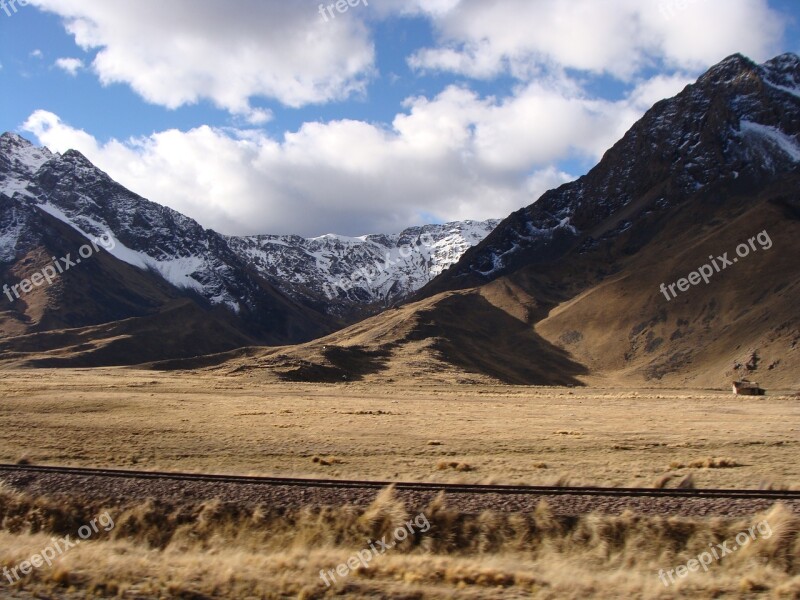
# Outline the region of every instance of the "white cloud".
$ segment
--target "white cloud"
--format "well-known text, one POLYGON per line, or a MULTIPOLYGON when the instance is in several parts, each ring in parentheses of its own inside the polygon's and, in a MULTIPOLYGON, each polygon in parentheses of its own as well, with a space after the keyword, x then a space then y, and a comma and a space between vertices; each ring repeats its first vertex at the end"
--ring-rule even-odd
POLYGON ((61 69, 67 73, 72 76, 76 76, 78 71, 84 68, 84 64, 82 60, 75 58, 60 58, 55 61, 55 66, 61 69))
POLYGON ((149 102, 175 109, 207 98, 218 106, 256 122, 263 122, 265 113, 251 109, 251 99, 259 97, 276 100, 291 107, 324 102, 362 93, 373 69, 374 51, 367 29, 356 12, 326 24, 318 13, 318 3, 311 0, 239 0, 235 6, 218 0, 116 0, 112 2, 88 2, 84 0, 30 0, 33 4, 62 16, 68 30, 83 49, 97 51, 92 67, 103 84, 124 83, 149 102))
POLYGON ((384 0, 326 23, 318 13, 318 0, 241 0, 234 9, 220 0, 117 0, 113 4, 80 0, 31 0, 36 6, 63 16, 66 28, 83 49, 97 51, 92 66, 103 84, 125 83, 149 102, 173 108, 207 99, 254 124, 265 123, 271 115, 250 105, 254 97, 275 100, 292 108, 366 94, 366 85, 375 72, 375 52, 367 22, 404 15, 420 15, 432 22, 439 42, 431 48, 421 48, 407 60, 417 70, 441 70, 486 80, 508 72, 523 82, 573 69, 592 74, 610 74, 626 81, 635 81, 644 68, 661 65, 670 70, 698 72, 734 52, 742 52, 760 61, 773 55, 785 29, 783 19, 762 0, 617 0, 613 3, 590 0, 384 0))
POLYGON ((421 0, 394 0, 408 10, 417 10, 429 15, 439 32, 439 45, 417 51, 408 61, 412 68, 453 72, 477 78, 490 78, 507 72, 525 82, 543 70, 574 69, 594 74, 610 74, 622 80, 631 80, 646 67, 662 63, 672 68, 691 70, 704 68, 735 52, 742 52, 757 60, 770 58, 777 50, 785 26, 781 15, 769 8, 766 0, 617 0, 612 3, 594 0, 503 0, 492 2, 481 0, 461 0, 447 9, 426 7, 421 0))
POLYGON ((41 59, 44 57, 43 52, 39 49, 34 49, 29 55, 33 58, 41 59))
POLYGON ((63 123, 56 115, 43 111, 34 112, 23 127, 55 152, 75 148, 128 188, 197 219, 202 225, 230 234, 289 233, 316 235, 332 232, 353 235, 394 231, 429 220, 429 214, 443 220, 499 218, 536 200, 542 193, 573 178, 554 166, 562 159, 578 156, 596 159, 640 117, 652 99, 678 91, 686 82, 680 78, 665 78, 644 83, 618 103, 589 98, 575 85, 563 80, 535 83, 519 88, 511 99, 483 98, 469 89, 451 85, 435 98, 411 98, 389 127, 353 120, 308 123, 277 140, 258 130, 236 130, 201 127, 186 132, 171 130, 124 141, 99 142, 87 133, 63 123))
POLYGON ((272 120, 273 116, 272 112, 268 110, 260 109, 252 109, 247 116, 247 122, 252 125, 261 125, 266 123, 272 120))

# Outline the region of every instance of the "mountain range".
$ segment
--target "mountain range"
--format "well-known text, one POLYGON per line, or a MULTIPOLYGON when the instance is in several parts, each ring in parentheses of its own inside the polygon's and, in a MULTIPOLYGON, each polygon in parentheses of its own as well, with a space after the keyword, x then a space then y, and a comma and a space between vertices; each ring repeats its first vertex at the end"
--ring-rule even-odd
POLYGON ((231 249, 262 276, 297 300, 315 306, 323 313, 351 321, 390 306, 410 296, 458 261, 466 250, 481 241, 500 223, 499 219, 479 222, 469 221, 414 227, 393 235, 369 235, 356 238, 330 234, 315 238, 270 235, 226 238, 231 249))
POLYGON ((40 365, 79 364, 83 365, 128 364, 211 353, 254 344, 291 344, 316 338, 403 299, 458 260, 465 249, 483 239, 499 221, 454 223, 411 228, 397 235, 373 235, 357 238, 329 235, 314 239, 289 236, 228 237, 202 227, 195 221, 171 209, 149 201, 122 187, 75 150, 56 155, 12 133, 0 135, 0 282, 13 286, 62 256, 75 255, 88 238, 110 235, 114 244, 47 286, 37 287, 23 297, 0 296, 0 349, 5 359, 40 365))
POLYGON ((410 229, 396 236, 298 238, 289 236, 224 237, 120 187, 75 151, 53 156, 8 133, 0 139, 0 274, 13 281, 107 230, 118 240, 117 248, 75 272, 77 276, 31 293, 24 310, 0 304, 0 356, 5 363, 38 365, 147 364, 160 368, 198 368, 292 381, 392 380, 499 381, 518 384, 601 385, 639 384, 718 387, 740 377, 758 378, 769 386, 800 387, 798 299, 800 232, 800 57, 788 53, 760 65, 739 54, 723 60, 674 97, 657 103, 582 178, 550 191, 500 222, 450 224, 410 229), (163 350, 158 339, 166 333, 180 338, 163 350))

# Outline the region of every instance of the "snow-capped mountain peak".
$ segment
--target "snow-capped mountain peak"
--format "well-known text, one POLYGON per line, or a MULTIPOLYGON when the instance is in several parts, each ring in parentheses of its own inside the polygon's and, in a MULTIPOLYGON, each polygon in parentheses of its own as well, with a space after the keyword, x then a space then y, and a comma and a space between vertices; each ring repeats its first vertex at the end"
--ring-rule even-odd
POLYGON ((366 306, 386 306, 412 294, 456 262, 466 250, 483 240, 500 221, 490 220, 480 222, 468 221, 409 228, 398 234, 376 234, 353 237, 330 234, 312 238, 270 235, 226 238, 232 249, 265 278, 287 290, 290 295, 327 305, 325 311, 341 317, 366 306))
POLYGON ((34 173, 46 162, 54 157, 54 154, 49 151, 46 147, 37 147, 24 138, 14 133, 7 132, 0 136, 0 153, 9 160, 11 164, 22 170, 30 174, 34 173))

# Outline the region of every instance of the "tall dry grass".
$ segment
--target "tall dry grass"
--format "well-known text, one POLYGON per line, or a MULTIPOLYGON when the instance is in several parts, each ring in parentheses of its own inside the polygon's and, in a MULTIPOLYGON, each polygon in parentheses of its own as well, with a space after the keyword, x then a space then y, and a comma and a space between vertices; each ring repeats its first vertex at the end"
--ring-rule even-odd
POLYGON ((37 499, 0 488, 0 567, 12 567, 48 546, 51 536, 75 535, 76 529, 107 510, 115 520, 115 528, 68 552, 52 569, 40 568, 15 587, 66 597, 72 592, 107 597, 174 598, 452 598, 600 598, 745 597, 800 598, 800 519, 781 505, 750 519, 702 519, 646 517, 638 515, 566 517, 553 514, 544 502, 531 514, 465 514, 450 510, 442 496, 423 509, 431 527, 426 533, 416 532, 406 541, 328 588, 318 576, 321 569, 333 569, 371 541, 387 536, 420 511, 399 503, 391 489, 383 491, 368 508, 306 508, 292 512, 263 506, 238 506, 215 501, 199 503, 142 502, 117 507, 94 501, 37 499), (659 580, 656 571, 675 567, 766 519, 773 535, 755 541, 710 567, 709 573, 695 573, 667 589, 659 580))

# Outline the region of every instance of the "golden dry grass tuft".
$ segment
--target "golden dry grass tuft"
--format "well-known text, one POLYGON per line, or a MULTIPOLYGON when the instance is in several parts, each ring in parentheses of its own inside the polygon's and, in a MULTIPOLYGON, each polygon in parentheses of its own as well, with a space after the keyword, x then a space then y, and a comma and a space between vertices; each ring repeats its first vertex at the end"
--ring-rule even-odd
POLYGON ((727 468, 735 468, 744 466, 733 458, 720 458, 710 457, 708 458, 695 460, 685 464, 679 461, 670 462, 669 469, 673 470, 677 469, 688 468, 722 469, 727 468))
POLYGON ((438 471, 450 470, 454 470, 458 472, 469 472, 477 469, 471 465, 467 463, 456 461, 448 461, 444 460, 438 462, 436 467, 438 471))
POLYGON ((332 456, 326 457, 315 456, 312 458, 312 462, 321 466, 332 466, 338 464, 342 464, 343 461, 337 458, 332 456))

